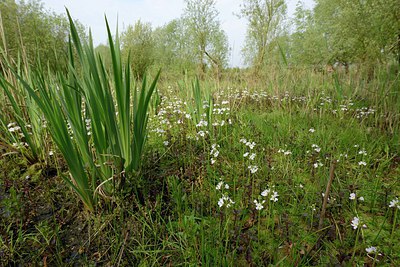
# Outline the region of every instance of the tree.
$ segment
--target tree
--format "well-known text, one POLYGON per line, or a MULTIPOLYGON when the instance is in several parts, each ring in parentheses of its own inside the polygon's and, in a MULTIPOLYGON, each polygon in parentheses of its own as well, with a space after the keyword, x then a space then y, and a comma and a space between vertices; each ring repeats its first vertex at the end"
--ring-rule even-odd
POLYGON ((396 0, 368 0, 356 1, 334 0, 317 0, 314 10, 316 23, 321 27, 331 58, 331 62, 341 62, 347 65, 351 63, 365 63, 372 66, 379 62, 385 61, 387 57, 400 54, 400 46, 398 45, 400 30, 400 1, 396 0))
POLYGON ((245 59, 245 62, 255 67, 256 73, 264 65, 267 63, 268 53, 279 45, 275 42, 282 31, 282 24, 286 11, 286 5, 284 0, 245 0, 241 7, 239 17, 246 18, 248 22, 248 26, 245 45, 242 51, 245 59))
POLYGON ((305 8, 304 3, 300 1, 297 4, 292 23, 293 27, 293 32, 290 36, 289 61, 296 65, 310 65, 314 67, 318 67, 321 65, 328 64, 331 56, 328 51, 328 48, 324 36, 322 27, 315 22, 315 18, 312 10, 305 8))
POLYGON ((196 65, 195 57, 193 59, 193 51, 191 48, 189 40, 186 36, 185 26, 182 19, 175 19, 161 27, 156 28, 153 33, 155 44, 155 58, 157 58, 157 63, 171 73, 182 73, 194 70, 196 65))
POLYGON ((197 60, 197 63, 199 67, 200 74, 203 75, 206 71, 207 64, 216 66, 219 70, 226 65, 228 52, 227 39, 225 32, 220 27, 220 23, 217 18, 219 14, 215 7, 215 0, 185 0, 186 7, 185 7, 183 15, 183 20, 186 27, 186 35, 189 39, 197 60))
MULTIPOLYGON (((60 15, 47 11, 39 0, 24 1, 2 0, 0 3, 0 13, 3 32, 1 34, 3 40, 0 43, 0 48, 11 61, 18 62, 18 57, 22 55, 24 60, 31 64, 35 64, 40 63, 46 70, 48 65, 52 69, 64 68, 66 65, 69 29, 68 22, 64 15, 60 15)), ((78 21, 76 24, 80 34, 85 37, 83 26, 78 21)))
POLYGON ((126 31, 121 34, 122 53, 126 60, 130 55, 130 60, 133 72, 136 77, 142 79, 146 71, 154 62, 154 49, 155 45, 154 40, 152 33, 152 28, 150 23, 144 23, 138 20, 133 27, 131 24, 127 27, 126 31))

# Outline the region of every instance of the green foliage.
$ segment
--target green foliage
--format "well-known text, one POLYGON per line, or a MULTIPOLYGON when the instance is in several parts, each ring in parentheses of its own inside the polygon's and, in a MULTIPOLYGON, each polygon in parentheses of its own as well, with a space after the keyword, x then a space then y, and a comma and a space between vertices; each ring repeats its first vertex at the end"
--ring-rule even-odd
POLYGON ((399 40, 400 14, 398 11, 400 7, 399 1, 394 0, 388 1, 347 1, 337 0, 333 1, 319 0, 312 11, 305 9, 303 5, 299 2, 296 10, 294 22, 296 27, 295 31, 292 35, 292 52, 293 62, 297 64, 314 64, 312 65, 341 63, 347 65, 354 63, 362 63, 373 69, 377 63, 385 62, 389 62, 394 59, 398 61, 400 53, 399 40))
POLYGON ((69 16, 70 20, 72 38, 79 61, 79 70, 75 64, 72 43, 70 47, 69 77, 64 78, 62 74, 58 74, 61 84, 48 83, 40 73, 32 86, 15 73, 29 95, 35 102, 43 113, 49 125, 49 130, 57 146, 67 163, 71 177, 64 177, 65 181, 76 191, 85 205, 90 211, 94 211, 96 206, 98 193, 110 196, 115 195, 115 186, 119 183, 120 189, 124 189, 126 177, 132 178, 139 170, 146 138, 147 114, 151 96, 155 88, 158 78, 158 74, 148 89, 145 76, 139 93, 132 89, 129 62, 123 67, 121 60, 118 37, 114 43, 107 23, 113 71, 111 76, 106 71, 104 65, 99 57, 95 53, 92 43, 81 42, 73 21, 69 16), (114 86, 109 82, 114 81, 114 86))
POLYGON ((154 37, 156 46, 155 49, 155 56, 157 59, 155 64, 157 64, 167 72, 171 74, 180 75, 193 70, 196 68, 196 60, 193 56, 193 51, 188 38, 183 21, 182 19, 175 19, 165 25, 154 30, 154 37))
POLYGON ((152 28, 150 23, 144 23, 139 20, 133 26, 129 25, 125 31, 121 35, 122 54, 125 61, 129 57, 131 64, 132 71, 136 78, 142 79, 149 67, 153 65, 155 59, 154 56, 154 50, 155 44, 153 36, 152 28))
POLYGON ((185 0, 186 5, 182 16, 184 24, 186 28, 186 35, 187 41, 191 49, 195 54, 198 67, 198 72, 201 76, 205 74, 207 65, 214 65, 219 71, 227 64, 228 48, 228 44, 225 32, 220 28, 220 24, 218 20, 218 16, 219 14, 215 7, 215 0, 203 0, 199 1, 189 0, 185 0))
MULTIPOLYGON (((0 44, 0 51, 6 54, 12 64, 15 66, 22 55, 25 62, 34 65, 40 65, 46 70, 48 66, 53 70, 64 69, 67 62, 67 45, 69 31, 68 20, 64 15, 60 15, 47 11, 40 0, 20 1, 8 0, 0 1, 0 15, 2 26, 0 29, 0 35, 5 38, 0 44)), ((84 28, 79 22, 75 22, 79 33, 83 38, 84 34, 84 28)))
POLYGON ((272 54, 272 51, 279 48, 277 39, 282 33, 282 24, 286 11, 286 3, 282 0, 271 0, 267 1, 255 0, 246 0, 243 4, 239 16, 247 19, 249 25, 248 27, 245 44, 243 48, 243 54, 247 65, 254 66, 257 71, 268 63, 273 63, 270 58, 272 54))

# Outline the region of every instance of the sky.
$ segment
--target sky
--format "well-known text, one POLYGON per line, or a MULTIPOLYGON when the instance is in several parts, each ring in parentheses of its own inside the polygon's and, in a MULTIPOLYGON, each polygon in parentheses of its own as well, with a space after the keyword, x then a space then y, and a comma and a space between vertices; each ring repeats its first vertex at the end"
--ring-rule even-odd
MULTIPOLYGON (((139 19, 143 22, 150 22, 154 28, 160 26, 164 25, 175 18, 179 18, 183 12, 184 4, 184 0, 63 0, 42 0, 46 9, 59 13, 65 13, 65 7, 68 8, 73 18, 78 20, 86 27, 91 29, 95 45, 102 43, 105 44, 107 39, 104 15, 106 15, 111 28, 116 30, 116 24, 118 19, 119 29, 120 33, 128 25, 133 25, 139 19)), ((247 27, 247 23, 245 19, 239 19, 235 14, 239 13, 242 0, 216 0, 216 7, 219 12, 219 18, 222 28, 227 34, 231 51, 229 62, 230 67, 243 66, 241 51, 244 43, 247 27)), ((298 0, 286 0, 288 7, 288 15, 291 16, 294 12, 298 0)), ((314 3, 313 0, 303 0, 307 8, 312 8, 314 3)))

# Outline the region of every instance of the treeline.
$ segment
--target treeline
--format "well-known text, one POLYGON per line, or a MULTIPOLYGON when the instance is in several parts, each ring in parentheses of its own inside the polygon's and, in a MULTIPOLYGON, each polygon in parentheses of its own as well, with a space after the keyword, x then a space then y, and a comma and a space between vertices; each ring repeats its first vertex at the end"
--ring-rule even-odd
MULTIPOLYGON (((243 0, 238 17, 246 20, 248 26, 245 43, 242 49, 242 53, 245 65, 256 74, 262 72, 268 67, 277 65, 290 67, 295 66, 321 68, 340 65, 347 69, 351 65, 374 67, 381 64, 395 63, 400 66, 400 0, 316 0, 312 10, 306 8, 303 2, 299 1, 292 19, 288 18, 286 0, 243 0)), ((134 25, 128 25, 120 35, 122 54, 126 60, 129 56, 133 73, 140 79, 147 70, 162 68, 170 74, 196 73, 200 76, 211 75, 219 79, 228 66, 230 49, 226 33, 222 30, 216 5, 216 0, 184 0, 185 6, 182 16, 160 27, 153 27, 150 23, 138 20, 134 25)), ((26 57, 30 64, 40 64, 53 70, 65 67, 69 35, 66 16, 47 11, 40 0, 23 1, 1 0, 0 6, 2 25, 1 30, 1 51, 16 62, 26 57)), ((107 64, 112 61, 105 49, 108 44, 101 44, 96 49, 107 64)), ((82 36, 88 35, 82 25, 76 22, 82 36)))
MULTIPOLYGON (((66 68, 69 34, 69 24, 66 15, 57 14, 46 9, 40 1, 36 0, 30 1, 0 0, 0 52, 5 59, 11 64, 18 65, 21 61, 34 65, 40 64, 45 69, 50 68, 50 70, 62 69, 66 68)), ((85 28, 77 20, 76 24, 82 37, 85 37, 85 28)), ((4 68, 3 60, 0 65, 0 68, 4 68)))

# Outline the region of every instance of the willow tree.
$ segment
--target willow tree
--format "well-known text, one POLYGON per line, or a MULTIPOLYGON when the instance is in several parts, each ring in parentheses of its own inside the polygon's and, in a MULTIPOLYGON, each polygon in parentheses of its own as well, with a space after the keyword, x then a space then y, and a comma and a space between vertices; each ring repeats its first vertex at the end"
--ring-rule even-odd
POLYGON ((216 66, 219 70, 227 63, 228 45, 226 34, 221 28, 218 18, 219 13, 215 6, 217 1, 213 0, 185 0, 185 4, 186 4, 182 18, 186 27, 186 35, 190 41, 188 44, 192 45, 194 54, 197 59, 197 63, 199 67, 200 74, 204 74, 206 72, 207 62, 209 65, 216 66))
POLYGON ((286 14, 286 4, 284 0, 244 0, 238 17, 247 19, 248 23, 247 35, 246 36, 245 45, 242 50, 246 64, 248 64, 254 67, 256 71, 259 71, 262 66, 266 63, 268 57, 268 53, 274 49, 278 45, 276 41, 283 29, 282 24, 286 14))
POLYGON ((138 20, 133 27, 131 24, 127 28, 121 35, 122 53, 124 58, 127 59, 130 54, 130 57, 129 57, 133 73, 137 78, 142 79, 146 71, 149 67, 153 65, 154 61, 154 50, 155 44, 153 36, 153 32, 152 27, 150 23, 145 23, 138 20))

